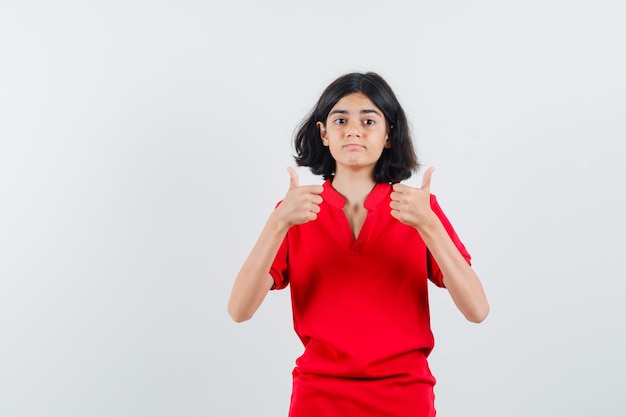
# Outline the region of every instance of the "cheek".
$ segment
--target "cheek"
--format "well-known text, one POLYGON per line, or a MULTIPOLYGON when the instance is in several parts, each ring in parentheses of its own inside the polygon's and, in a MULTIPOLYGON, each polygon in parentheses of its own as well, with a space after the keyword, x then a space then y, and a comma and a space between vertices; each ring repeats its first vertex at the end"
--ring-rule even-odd
POLYGON ((337 143, 334 141, 330 141, 329 144, 328 149, 332 157, 336 159, 336 155, 337 155, 341 148, 341 146, 337 143))
POLYGON ((327 125, 326 130, 327 137, 336 137, 340 135, 341 133, 341 129, 340 127, 336 125, 331 123, 332 124, 327 125))

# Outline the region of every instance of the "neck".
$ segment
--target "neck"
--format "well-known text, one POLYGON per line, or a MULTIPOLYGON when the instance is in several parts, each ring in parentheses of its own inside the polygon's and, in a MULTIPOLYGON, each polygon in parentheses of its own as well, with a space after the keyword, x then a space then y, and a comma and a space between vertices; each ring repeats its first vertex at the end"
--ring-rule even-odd
POLYGON ((337 172, 334 177, 332 183, 334 189, 346 199, 346 204, 349 206, 362 206, 365 200, 376 184, 374 180, 372 172, 337 172))

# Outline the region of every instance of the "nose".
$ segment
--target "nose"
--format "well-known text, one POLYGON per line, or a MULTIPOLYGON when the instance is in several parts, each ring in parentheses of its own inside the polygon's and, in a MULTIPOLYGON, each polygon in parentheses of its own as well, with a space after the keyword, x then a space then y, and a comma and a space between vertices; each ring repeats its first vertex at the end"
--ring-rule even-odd
POLYGON ((360 120, 356 119, 358 120, 350 120, 348 123, 347 130, 346 128, 346 133, 348 137, 360 137, 362 132, 362 128, 360 120))

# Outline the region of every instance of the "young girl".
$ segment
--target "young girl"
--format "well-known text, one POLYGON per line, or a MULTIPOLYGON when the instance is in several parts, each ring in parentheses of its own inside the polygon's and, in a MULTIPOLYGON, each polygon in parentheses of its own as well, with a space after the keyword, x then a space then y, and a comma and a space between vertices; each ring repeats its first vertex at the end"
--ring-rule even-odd
POLYGON ((376 73, 351 73, 338 78, 326 88, 309 117, 301 125, 295 137, 296 162, 324 178, 324 185, 299 186, 297 173, 289 167, 290 187, 283 200, 274 210, 235 280, 228 306, 229 314, 238 322, 250 319, 270 289, 291 288, 294 327, 305 348, 294 369, 289 417, 378 416, 435 416, 433 387, 435 383, 426 359, 433 347, 433 337, 430 327, 427 280, 447 289, 460 311, 472 322, 481 322, 488 313, 488 304, 480 281, 470 266, 470 256, 430 191, 432 168, 425 171, 421 188, 414 188, 399 182, 409 178, 418 166, 405 114, 389 85, 376 73))

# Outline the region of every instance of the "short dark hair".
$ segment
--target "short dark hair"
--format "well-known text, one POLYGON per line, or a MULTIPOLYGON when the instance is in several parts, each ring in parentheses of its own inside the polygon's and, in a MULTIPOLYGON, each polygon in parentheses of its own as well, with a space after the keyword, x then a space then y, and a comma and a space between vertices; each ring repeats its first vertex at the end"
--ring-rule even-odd
POLYGON ((419 165, 413 144, 407 119, 404 111, 391 88, 383 78, 374 72, 346 74, 333 81, 323 92, 314 108, 298 127, 294 138, 295 160, 298 166, 308 166, 314 175, 322 175, 324 179, 332 178, 335 171, 335 162, 328 148, 323 145, 316 122, 321 122, 325 125, 330 111, 344 96, 354 93, 361 93, 368 97, 384 114, 389 138, 391 145, 390 149, 385 148, 375 167, 374 178, 377 183, 396 183, 409 178, 417 169, 419 165))

